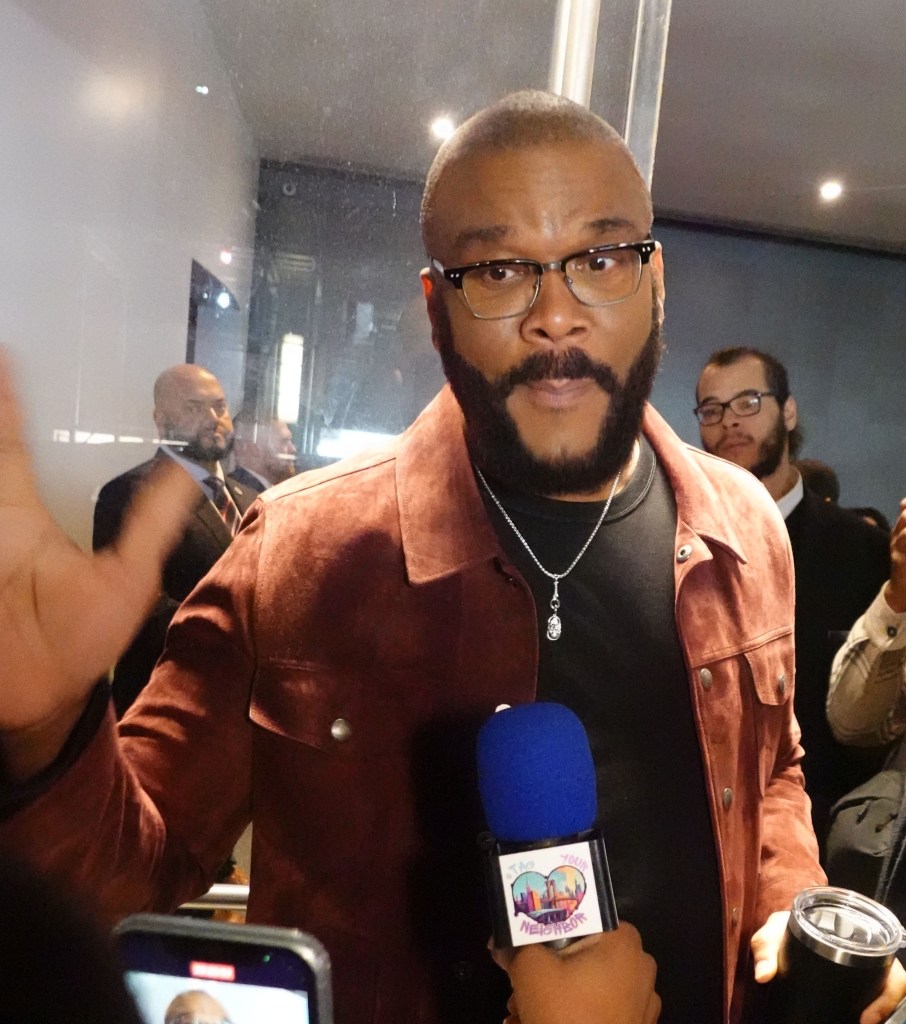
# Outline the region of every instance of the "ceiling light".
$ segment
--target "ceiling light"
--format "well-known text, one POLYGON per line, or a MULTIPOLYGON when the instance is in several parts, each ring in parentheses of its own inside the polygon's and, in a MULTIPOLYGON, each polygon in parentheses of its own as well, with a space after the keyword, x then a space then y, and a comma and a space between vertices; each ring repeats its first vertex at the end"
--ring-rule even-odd
POLYGON ((219 258, 222 264, 228 265, 231 264, 233 257, 231 250, 227 249, 222 249, 219 258))
POLYGON ((195 90, 199 95, 205 96, 209 94, 209 87, 200 83, 199 85, 196 85, 195 90))
POLYGON ((218 295, 215 301, 221 309, 225 310, 230 307, 231 301, 230 295, 226 290, 222 290, 218 295))
POLYGON ((838 181, 830 180, 825 182, 820 186, 819 193, 822 199, 827 202, 835 201, 842 195, 843 191, 842 184, 838 181))
POLYGON ((443 116, 435 119, 431 125, 431 133, 438 139, 442 141, 447 139, 455 132, 455 126, 452 120, 448 117, 443 116))

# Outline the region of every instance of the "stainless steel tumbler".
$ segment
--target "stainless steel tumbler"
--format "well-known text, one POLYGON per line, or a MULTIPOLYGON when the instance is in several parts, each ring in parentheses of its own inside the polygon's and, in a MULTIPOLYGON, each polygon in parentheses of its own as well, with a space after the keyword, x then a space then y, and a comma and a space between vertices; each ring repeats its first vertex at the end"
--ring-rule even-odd
POLYGON ((897 952, 906 942, 900 922, 887 908, 854 891, 827 886, 805 889, 795 897, 786 933, 780 950, 778 976, 775 983, 772 1018, 779 1024, 857 1024, 861 1012, 881 993, 897 952))

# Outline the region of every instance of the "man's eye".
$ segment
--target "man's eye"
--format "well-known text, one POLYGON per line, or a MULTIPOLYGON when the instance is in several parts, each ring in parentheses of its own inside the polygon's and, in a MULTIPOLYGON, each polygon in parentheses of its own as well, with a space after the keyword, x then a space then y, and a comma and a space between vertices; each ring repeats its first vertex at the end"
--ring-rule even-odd
POLYGON ((617 260, 611 254, 598 254, 588 257, 585 261, 585 269, 593 273, 602 273, 614 269, 617 264, 617 260))
POLYGON ((742 411, 748 411, 758 406, 760 400, 757 396, 751 395, 753 396, 745 396, 739 399, 738 404, 742 411))
POLYGON ((503 285, 511 285, 523 280, 534 272, 532 268, 524 265, 516 264, 507 264, 481 268, 475 271, 475 276, 480 284, 486 287, 495 287, 503 285))

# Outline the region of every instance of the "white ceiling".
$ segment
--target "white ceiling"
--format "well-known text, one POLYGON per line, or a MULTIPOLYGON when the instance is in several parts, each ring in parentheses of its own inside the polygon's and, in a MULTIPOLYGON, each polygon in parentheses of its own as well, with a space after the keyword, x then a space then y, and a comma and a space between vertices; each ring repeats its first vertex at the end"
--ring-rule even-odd
MULTIPOLYGON (((906 0, 674 0, 653 189, 658 214, 906 253, 906 0), (817 186, 827 178, 839 178, 847 191, 835 205, 818 201, 817 186)), ((262 155, 272 159, 372 168, 403 177, 422 177, 435 148, 425 126, 441 112, 459 119, 511 89, 546 86, 556 0, 473 0, 467 4, 370 0, 301 3, 297 0, 201 0, 262 155)), ((620 109, 621 98, 602 100, 621 89, 622 69, 601 50, 592 107, 609 117, 620 109)), ((602 31, 612 50, 626 50, 619 33, 632 24, 635 5, 625 0, 608 0, 613 9, 602 31)))

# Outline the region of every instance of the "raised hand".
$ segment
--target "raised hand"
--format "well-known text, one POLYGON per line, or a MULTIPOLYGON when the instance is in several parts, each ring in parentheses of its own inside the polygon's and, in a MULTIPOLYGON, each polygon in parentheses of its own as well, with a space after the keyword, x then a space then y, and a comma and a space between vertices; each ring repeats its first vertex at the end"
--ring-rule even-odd
POLYGON ((6 773, 17 780, 29 777, 53 760, 75 723, 96 680, 103 675, 125 649, 158 595, 161 564, 181 533, 187 512, 198 498, 197 484, 175 464, 145 488, 127 517, 119 541, 109 549, 93 555, 84 552, 64 535, 40 500, 25 442, 6 353, 0 348, 0 538, 0 747, 6 773))

